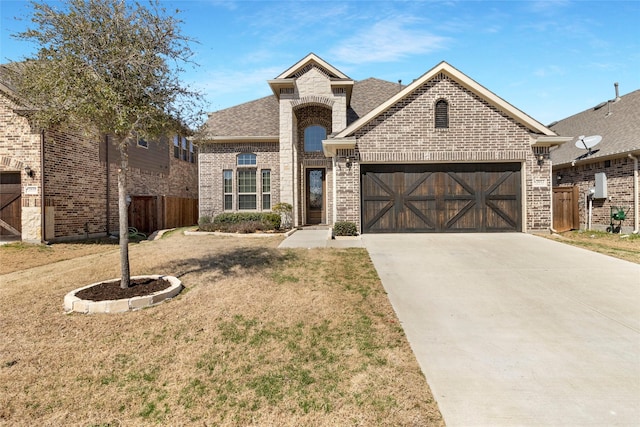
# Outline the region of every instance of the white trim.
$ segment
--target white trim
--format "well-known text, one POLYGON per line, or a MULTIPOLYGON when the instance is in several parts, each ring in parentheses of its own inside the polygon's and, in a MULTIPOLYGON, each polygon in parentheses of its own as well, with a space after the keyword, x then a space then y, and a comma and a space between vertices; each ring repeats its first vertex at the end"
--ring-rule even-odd
POLYGON ((550 129, 504 100, 447 63, 443 61, 414 81, 404 89, 376 108, 337 134, 334 138, 344 138, 350 136, 375 118, 409 95, 422 85, 435 77, 438 73, 444 73, 458 83, 476 94, 518 122, 526 126, 533 131, 544 135, 553 136, 557 135, 550 129))
POLYGON ((198 141, 199 144, 214 143, 230 143, 251 142, 255 143, 274 142, 279 142, 279 136, 214 136, 198 141))
POLYGON ((299 69, 304 67, 310 62, 314 62, 323 68, 331 72, 340 78, 345 79, 349 79, 349 77, 313 53, 310 53, 302 59, 275 78, 277 79, 284 79, 288 76, 295 73, 299 69))
POLYGON ((348 138, 337 140, 332 138, 330 139, 326 139, 322 141, 323 154, 327 157, 335 157, 338 149, 354 149, 356 145, 356 138, 348 138))

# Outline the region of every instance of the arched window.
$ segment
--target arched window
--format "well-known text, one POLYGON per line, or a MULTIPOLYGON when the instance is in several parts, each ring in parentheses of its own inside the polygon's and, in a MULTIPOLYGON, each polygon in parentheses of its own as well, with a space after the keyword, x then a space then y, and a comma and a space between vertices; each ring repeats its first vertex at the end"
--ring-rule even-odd
POLYGON ((322 140, 326 139, 326 130, 323 126, 316 125, 305 128, 304 135, 304 152, 313 152, 322 151, 322 140))
POLYGON ((441 99, 436 102, 435 107, 435 128, 449 128, 449 105, 447 101, 443 99, 441 99))

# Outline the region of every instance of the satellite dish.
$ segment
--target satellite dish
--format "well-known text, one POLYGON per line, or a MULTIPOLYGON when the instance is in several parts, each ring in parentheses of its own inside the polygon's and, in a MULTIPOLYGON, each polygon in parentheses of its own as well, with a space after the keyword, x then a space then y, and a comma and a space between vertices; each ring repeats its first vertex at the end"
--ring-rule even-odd
POLYGON ((578 139, 575 144, 577 148, 583 148, 591 152, 591 148, 595 147, 600 141, 601 143, 602 137, 599 135, 595 135, 586 137, 583 135, 578 138, 578 139))
POLYGON ((599 135, 588 136, 580 135, 574 145, 578 148, 583 148, 587 150, 587 152, 577 157, 572 163, 574 165, 576 160, 581 160, 590 156, 597 153, 600 150, 592 150, 592 148, 596 146, 603 138, 599 135))

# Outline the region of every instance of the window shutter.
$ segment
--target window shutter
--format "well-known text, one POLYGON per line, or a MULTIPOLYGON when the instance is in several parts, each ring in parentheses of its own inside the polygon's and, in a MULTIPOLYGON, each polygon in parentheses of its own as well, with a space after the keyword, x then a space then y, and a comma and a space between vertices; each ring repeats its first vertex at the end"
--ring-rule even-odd
POLYGON ((435 128, 448 128, 449 126, 448 108, 448 104, 446 100, 440 100, 436 102, 435 109, 435 128))

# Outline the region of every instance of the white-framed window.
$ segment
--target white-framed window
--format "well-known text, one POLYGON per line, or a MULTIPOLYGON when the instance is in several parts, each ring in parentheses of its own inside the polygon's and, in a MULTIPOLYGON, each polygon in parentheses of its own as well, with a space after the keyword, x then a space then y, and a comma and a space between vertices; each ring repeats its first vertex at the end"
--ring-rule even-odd
POLYGON ((257 209, 257 196, 256 192, 257 188, 256 183, 256 169, 238 169, 237 172, 238 198, 238 210, 253 210, 257 209))
POLYGON ((255 166, 257 163, 257 158, 256 154, 252 153, 242 153, 237 156, 237 165, 240 166, 255 166))
POLYGON ((271 210, 271 169, 264 169, 260 172, 262 172, 262 210, 271 210))
POLYGON ((182 160, 187 161, 188 159, 188 154, 189 152, 187 148, 187 139, 184 137, 181 138, 182 144, 182 160))
POLYGON ((304 152, 315 152, 322 151, 322 141, 326 139, 326 130, 324 127, 317 125, 313 125, 308 127, 304 129, 304 152))
POLYGON ((233 170, 223 170, 223 190, 224 206, 224 210, 233 210, 233 170))
POLYGON ((148 141, 142 138, 138 138, 137 145, 138 147, 148 149, 148 141))
POLYGON ((191 163, 195 163, 196 161, 196 148, 193 142, 189 141, 189 162, 191 163))
POLYGON ((179 159, 180 159, 181 155, 180 154, 180 136, 178 135, 174 135, 173 141, 174 149, 174 158, 179 159))

